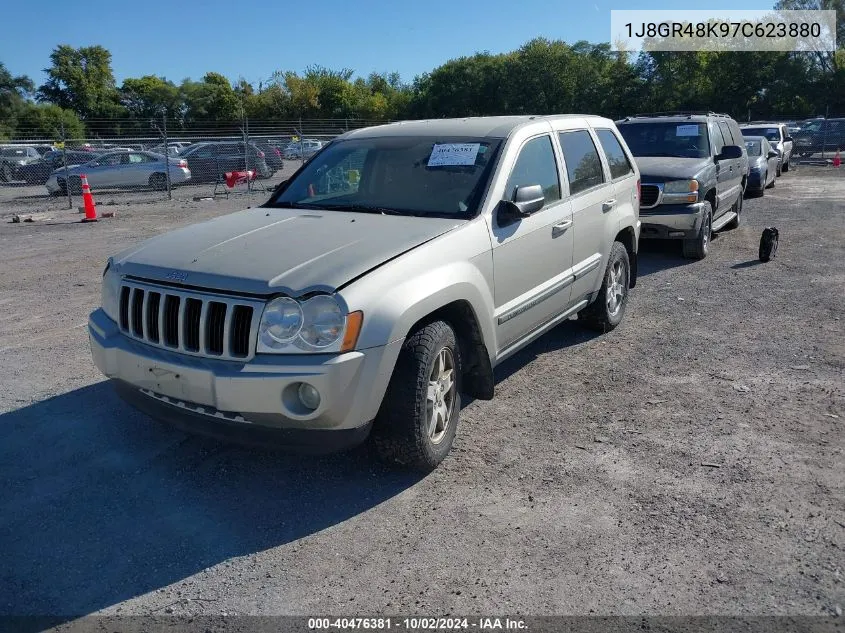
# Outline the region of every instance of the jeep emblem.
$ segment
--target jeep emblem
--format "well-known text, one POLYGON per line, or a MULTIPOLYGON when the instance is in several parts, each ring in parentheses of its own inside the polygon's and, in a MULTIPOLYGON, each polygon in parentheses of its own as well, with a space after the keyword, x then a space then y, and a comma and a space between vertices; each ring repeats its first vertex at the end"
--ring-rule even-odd
POLYGON ((187 280, 188 274, 187 272, 174 270, 174 271, 169 272, 166 276, 167 279, 180 282, 184 282, 187 280))

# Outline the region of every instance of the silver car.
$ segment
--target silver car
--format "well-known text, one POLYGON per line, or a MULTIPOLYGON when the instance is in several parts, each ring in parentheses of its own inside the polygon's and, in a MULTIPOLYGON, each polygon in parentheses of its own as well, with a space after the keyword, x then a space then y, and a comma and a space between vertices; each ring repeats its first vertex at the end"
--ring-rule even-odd
POLYGON ((776 176, 781 176, 782 172, 789 171, 794 147, 794 142, 788 127, 786 123, 757 123, 742 125, 740 127, 743 136, 763 136, 768 140, 772 147, 779 155, 779 159, 776 171, 776 176))
POLYGON ((86 175, 89 185, 93 188, 150 187, 156 189, 166 189, 168 168, 165 159, 170 161, 169 172, 170 182, 175 185, 187 182, 192 177, 186 160, 172 157, 166 159, 163 155, 146 151, 127 151, 121 150, 103 154, 85 164, 55 170, 47 180, 46 186, 50 194, 57 195, 66 192, 66 181, 70 182, 71 191, 78 194, 81 190, 81 175, 86 175))
POLYGON ((613 329, 624 319, 629 290, 636 282, 639 232, 639 170, 612 120, 592 116, 518 116, 406 122, 347 132, 279 187, 265 205, 164 234, 109 258, 102 282, 102 307, 90 314, 89 333, 94 362, 129 403, 154 417, 199 432, 255 443, 280 443, 316 451, 338 450, 371 438, 381 457, 423 471, 435 467, 448 453, 457 429, 462 393, 482 400, 494 397, 493 367, 571 316, 599 332, 613 329))

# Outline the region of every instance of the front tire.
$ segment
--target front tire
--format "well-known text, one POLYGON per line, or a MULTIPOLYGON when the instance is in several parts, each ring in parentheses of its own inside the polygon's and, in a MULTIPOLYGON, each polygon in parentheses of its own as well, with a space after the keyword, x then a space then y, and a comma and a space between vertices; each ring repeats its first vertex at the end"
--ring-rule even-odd
POLYGON ((683 256, 690 259, 704 259, 707 255, 709 251, 710 242, 712 235, 712 208, 710 202, 705 202, 703 209, 703 218, 699 233, 695 238, 683 240, 683 256))
POLYGON ((628 300, 630 283, 630 263, 628 253, 623 244, 615 241, 612 246, 602 285, 597 298, 586 308, 579 313, 578 321, 584 323, 588 328, 601 332, 608 332, 616 328, 623 319, 628 300))
POLYGON ((372 436, 373 444, 379 457, 386 462, 425 472, 433 470, 449 453, 455 436, 460 410, 461 355, 455 334, 451 326, 441 320, 426 325, 411 334, 404 343, 373 427, 372 436))

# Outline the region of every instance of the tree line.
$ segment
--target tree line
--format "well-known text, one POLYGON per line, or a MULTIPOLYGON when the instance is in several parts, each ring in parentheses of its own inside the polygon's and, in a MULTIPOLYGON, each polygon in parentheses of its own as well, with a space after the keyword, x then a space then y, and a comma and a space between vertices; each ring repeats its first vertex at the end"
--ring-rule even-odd
MULTIPOLYGON (((315 118, 385 120, 513 114, 590 113, 616 118, 639 112, 689 109, 725 111, 739 120, 784 116, 845 115, 845 48, 832 53, 738 52, 643 52, 636 55, 613 51, 608 43, 567 42, 537 38, 512 52, 497 54, 483 52, 449 61, 405 84, 397 73, 375 73, 359 78, 351 69, 333 70, 313 65, 303 72, 279 71, 257 86, 210 71, 197 81, 185 78, 180 84, 155 74, 126 79, 118 86, 112 69, 110 52, 102 46, 74 47, 59 44, 51 53, 46 82, 37 88, 27 76, 13 76, 0 61, 0 138, 58 138, 63 127, 67 138, 140 134, 147 135, 164 114, 171 129, 207 129, 243 120, 267 122, 315 118)), ((845 0, 781 0, 777 8, 834 8, 842 19, 838 20, 838 41, 845 44, 845 0)))

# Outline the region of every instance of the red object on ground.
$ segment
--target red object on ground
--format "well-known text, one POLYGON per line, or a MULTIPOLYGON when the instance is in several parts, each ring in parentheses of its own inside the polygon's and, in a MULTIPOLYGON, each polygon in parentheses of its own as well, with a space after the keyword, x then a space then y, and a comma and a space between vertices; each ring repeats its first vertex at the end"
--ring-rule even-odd
POLYGON ((255 181, 257 174, 253 169, 248 171, 242 171, 226 172, 226 184, 228 188, 233 188, 238 184, 246 183, 248 178, 249 181, 255 181))
POLYGON ((833 160, 833 167, 839 168, 841 164, 841 160, 840 151, 837 149, 836 153, 833 160))
POLYGON ((83 200, 85 212, 85 218, 83 218, 82 222, 96 222, 98 219, 95 203, 91 191, 86 175, 80 175, 83 200))

